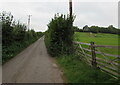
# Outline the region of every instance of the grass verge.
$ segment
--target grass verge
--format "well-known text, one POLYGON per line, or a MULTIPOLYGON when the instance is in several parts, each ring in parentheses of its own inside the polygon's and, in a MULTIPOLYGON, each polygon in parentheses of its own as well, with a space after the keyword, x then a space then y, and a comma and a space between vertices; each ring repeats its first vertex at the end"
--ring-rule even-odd
POLYGON ((69 83, 118 83, 118 81, 109 75, 103 72, 99 69, 95 69, 91 67, 81 60, 79 60, 79 56, 78 56, 74 54, 72 55, 63 55, 56 58, 57 62, 63 70, 64 75, 67 80, 65 80, 69 83))

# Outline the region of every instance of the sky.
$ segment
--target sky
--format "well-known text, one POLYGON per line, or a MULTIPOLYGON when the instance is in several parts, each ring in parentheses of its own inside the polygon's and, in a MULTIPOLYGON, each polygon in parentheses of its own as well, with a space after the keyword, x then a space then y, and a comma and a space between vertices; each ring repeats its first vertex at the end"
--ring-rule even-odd
MULTIPOLYGON (((28 15, 32 15, 31 17, 30 28, 35 30, 36 31, 41 31, 43 32, 47 30, 47 24, 49 24, 50 20, 53 18, 56 13, 64 14, 68 14, 69 12, 69 0, 50 0, 52 1, 44 0, 24 0, 9 0, 9 2, 6 0, 0 0, 0 12, 4 11, 9 12, 11 12, 14 17, 15 20, 19 20, 22 24, 23 23, 27 24, 28 16, 28 15)), ((102 1, 94 0, 89 0, 89 3, 88 0, 73 0, 73 14, 76 15, 76 18, 74 22, 74 25, 79 27, 80 28, 84 28, 82 27, 86 25, 90 26, 94 25, 102 27, 108 27, 109 25, 113 25, 113 26, 118 28, 118 0, 100 0, 102 1)))

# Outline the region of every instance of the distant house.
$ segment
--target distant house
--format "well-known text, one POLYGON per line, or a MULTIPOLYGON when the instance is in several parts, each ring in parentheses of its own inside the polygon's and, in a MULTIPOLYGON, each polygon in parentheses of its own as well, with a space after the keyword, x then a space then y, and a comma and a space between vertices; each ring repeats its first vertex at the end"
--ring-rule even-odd
POLYGON ((90 28, 85 28, 84 31, 90 31, 90 28))
POLYGON ((90 29, 87 25, 83 27, 83 31, 90 31, 90 29))

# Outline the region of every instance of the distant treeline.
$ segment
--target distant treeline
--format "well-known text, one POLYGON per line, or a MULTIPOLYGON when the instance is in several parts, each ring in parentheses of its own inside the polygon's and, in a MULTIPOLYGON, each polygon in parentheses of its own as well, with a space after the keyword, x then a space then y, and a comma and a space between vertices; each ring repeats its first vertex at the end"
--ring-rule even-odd
POLYGON ((74 30, 74 31, 79 32, 86 32, 99 33, 106 33, 115 34, 119 34, 120 30, 120 29, 115 28, 113 25, 111 25, 107 27, 102 27, 94 26, 88 27, 88 25, 86 25, 82 28, 84 29, 79 29, 77 26, 73 26, 74 30))
POLYGON ((10 13, 2 12, 4 13, 0 13, 0 22, 2 25, 2 53, 3 51, 2 56, 2 61, 3 63, 12 58, 13 57, 23 49, 35 41, 43 35, 43 33, 41 32, 35 32, 32 28, 31 30, 27 30, 27 26, 26 25, 19 22, 20 21, 15 21, 12 14, 10 13))

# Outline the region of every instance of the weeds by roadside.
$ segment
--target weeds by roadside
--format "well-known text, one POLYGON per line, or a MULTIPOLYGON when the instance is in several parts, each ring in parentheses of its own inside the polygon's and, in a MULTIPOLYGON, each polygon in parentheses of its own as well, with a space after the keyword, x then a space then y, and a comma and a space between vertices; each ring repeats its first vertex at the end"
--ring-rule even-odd
POLYGON ((114 83, 116 82, 117 84, 116 79, 113 78, 109 75, 103 72, 102 73, 100 69, 95 69, 91 67, 84 62, 79 59, 79 56, 78 56, 74 54, 71 55, 63 55, 59 57, 56 58, 58 63, 62 68, 64 73, 64 75, 67 79, 67 82, 70 83, 114 83))

